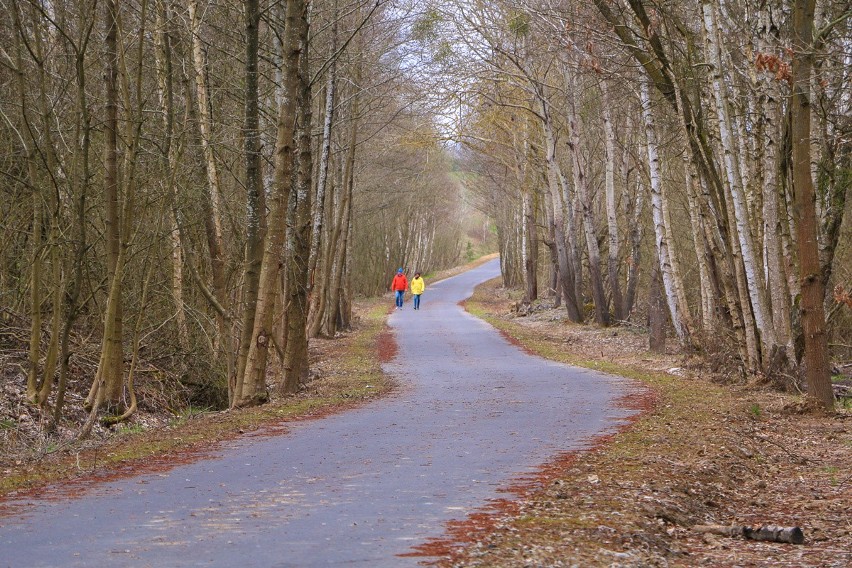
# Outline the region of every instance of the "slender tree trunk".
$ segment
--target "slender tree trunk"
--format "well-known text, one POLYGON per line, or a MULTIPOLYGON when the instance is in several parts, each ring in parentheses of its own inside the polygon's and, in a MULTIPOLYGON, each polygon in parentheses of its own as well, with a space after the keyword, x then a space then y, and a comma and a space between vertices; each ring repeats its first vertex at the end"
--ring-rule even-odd
POLYGON ((595 309, 595 318, 598 325, 608 326, 610 322, 609 313, 609 307, 604 289, 596 227, 592 198, 588 185, 585 160, 580 147, 580 141, 583 135, 583 128, 577 108, 576 96, 579 90, 579 85, 576 75, 571 71, 570 64, 564 64, 563 70, 568 98, 568 107, 569 137, 568 146, 572 160, 572 173, 574 186, 582 212, 587 252, 589 256, 589 264, 590 282, 595 309))
POLYGON ((325 336, 333 337, 338 325, 342 325, 342 315, 343 307, 341 303, 346 296, 345 285, 345 269, 348 262, 349 246, 349 237, 351 230, 351 216, 355 158, 357 145, 358 123, 357 118, 358 101, 357 96, 353 97, 351 116, 352 120, 346 159, 343 170, 341 194, 336 217, 334 234, 332 241, 331 270, 328 277, 328 296, 324 327, 325 336))
POLYGON ((75 80, 77 88, 77 120, 75 128, 75 140, 79 140, 79 148, 72 163, 73 183, 76 197, 74 215, 76 223, 76 236, 74 240, 73 275, 64 299, 65 309, 65 318, 60 343, 60 364, 59 377, 53 415, 49 430, 54 430, 61 421, 68 379, 70 362, 70 341, 71 331, 79 313, 79 298, 82 290, 84 262, 87 247, 87 200, 90 177, 91 122, 86 85, 85 61, 89 37, 97 21, 96 13, 93 9, 88 25, 81 28, 75 54, 75 80))
MULTIPOLYGON (((308 267, 308 285, 310 301, 308 337, 315 337, 319 331, 323 318, 322 311, 325 307, 326 292, 325 290, 326 282, 316 283, 316 273, 322 250, 323 222, 325 218, 326 198, 326 189, 329 176, 331 142, 335 103, 337 78, 336 58, 338 34, 338 1, 334 0, 331 18, 332 18, 331 41, 329 47, 330 62, 326 84, 325 102, 323 118, 323 133, 316 187, 316 195, 313 204, 313 219, 308 267)), ((329 264, 330 260, 326 255, 321 261, 329 264)))
POLYGON ((643 235, 643 224, 641 220, 643 216, 646 192, 642 180, 642 175, 637 175, 637 187, 635 195, 632 199, 628 196, 626 201, 630 204, 627 212, 630 220, 629 239, 631 247, 630 260, 627 277, 627 287, 624 299, 624 311, 625 317, 630 317, 635 303, 639 281, 641 261, 641 255, 643 235))
POLYGON ((250 394, 246 395, 242 390, 248 383, 246 365, 255 328, 255 318, 257 313, 262 263, 264 259, 263 244, 263 219, 266 215, 260 167, 260 132, 258 82, 258 59, 260 16, 260 0, 245 0, 246 53, 245 74, 245 105, 243 150, 246 162, 246 234, 245 257, 245 280, 243 284, 243 325, 234 377, 228 377, 229 397, 231 406, 248 403, 257 395, 252 385, 250 394))
MULTIPOLYGON (((207 77, 207 65, 201 37, 201 22, 197 0, 187 0, 190 23, 192 54, 195 84, 194 95, 187 88, 187 103, 190 115, 196 114, 190 102, 195 99, 198 123, 207 181, 207 189, 202 201, 206 237, 210 262, 211 280, 215 301, 224 311, 216 310, 218 341, 216 341, 224 355, 228 372, 229 401, 233 400, 236 374, 234 358, 231 352, 233 348, 227 314, 229 304, 226 286, 224 249, 220 205, 220 179, 216 158, 213 152, 213 121, 207 77)), ((251 200, 257 197, 256 181, 253 186, 247 172, 247 214, 247 263, 244 308, 252 316, 256 298, 257 266, 256 262, 258 245, 253 239, 263 234, 258 227, 262 221, 250 213, 264 209, 251 200)), ((247 94, 254 84, 248 70, 253 60, 247 57, 247 71, 246 88, 247 94)), ((246 167, 248 172, 252 166, 252 156, 246 154, 246 167)), ((247 31, 247 53, 252 45, 251 31, 247 31)), ((250 135, 245 135, 245 144, 249 144, 252 140, 250 135)), ((241 348, 248 342, 242 341, 241 348)))
POLYGON ((121 279, 124 272, 121 237, 121 222, 119 201, 118 136, 118 76, 119 72, 118 33, 118 8, 116 0, 105 0, 106 50, 107 66, 105 76, 106 102, 105 137, 105 170, 104 179, 106 210, 107 280, 110 284, 105 321, 102 351, 98 371, 87 401, 90 406, 97 407, 103 400, 112 403, 119 401, 124 383, 122 305, 122 290, 121 279))
POLYGON ((704 223, 701 212, 701 206, 699 202, 696 187, 700 183, 693 162, 686 156, 684 162, 686 191, 688 203, 688 207, 695 255, 698 267, 701 302, 701 326, 704 333, 712 333, 717 324, 716 309, 716 297, 712 280, 709 259, 711 253, 708 249, 705 236, 704 223))
POLYGON ((643 81, 640 87, 643 117, 645 121, 646 145, 648 156, 655 237, 655 247, 660 268, 663 285, 673 326, 681 344, 688 344, 690 331, 684 324, 681 318, 681 308, 678 303, 671 271, 670 251, 664 225, 664 219, 662 201, 664 199, 655 130, 650 98, 647 82, 643 81))
POLYGON ((525 295, 526 300, 530 302, 534 301, 538 298, 537 263, 538 256, 535 205, 532 193, 529 188, 525 188, 522 193, 522 233, 524 253, 525 295))
POLYGON ((760 268, 756 260, 751 234, 747 209, 735 142, 733 135, 735 131, 730 113, 730 106, 727 95, 727 86, 722 77, 722 61, 718 39, 715 8, 709 0, 701 0, 704 18, 707 61, 713 66, 712 75, 713 91, 715 99, 719 130, 723 151, 725 171, 732 198, 736 224, 735 230, 739 241, 749 297, 756 325, 759 331, 764 354, 768 355, 776 343, 774 324, 767 306, 764 284, 760 278, 760 268))
POLYGON ((573 274, 573 295, 576 299, 577 305, 581 318, 585 319, 584 298, 584 274, 577 216, 582 214, 577 197, 577 190, 572 190, 557 161, 556 172, 561 192, 562 202, 565 208, 564 213, 566 239, 569 261, 573 274))
POLYGON ((562 203, 561 194, 559 165, 556 161, 556 147, 546 102, 540 98, 546 144, 546 156, 548 187, 552 204, 554 228, 554 239, 556 246, 559 272, 565 304, 569 319, 577 324, 583 321, 582 312, 579 306, 574 279, 575 272, 569 257, 569 253, 566 241, 566 230, 564 216, 565 206, 571 205, 562 203))
MULTIPOLYGON (((192 41, 192 51, 200 132, 208 182, 209 197, 213 210, 213 221, 215 225, 216 241, 222 243, 222 230, 220 218, 220 186, 218 168, 215 156, 213 152, 213 118, 211 114, 212 105, 207 82, 207 63, 201 36, 201 19, 198 13, 198 0, 188 0, 187 4, 190 21, 192 41)), ((252 42, 251 37, 247 37, 247 46, 252 42)), ((247 84, 252 80, 247 77, 247 84)), ((246 0, 250 2, 255 0, 246 0)))
POLYGON ((60 330, 62 318, 64 285, 61 271, 62 265, 58 241, 58 219, 51 226, 51 262, 53 291, 51 300, 52 304, 52 310, 49 343, 46 351, 43 370, 35 403, 44 407, 53 388, 59 350, 60 330))
POLYGON ((649 348, 652 352, 659 353, 665 353, 666 335, 665 331, 666 313, 666 302, 664 296, 662 277, 659 263, 653 263, 651 269, 651 279, 649 289, 648 311, 649 325, 649 348))
POLYGON ((33 403, 37 403, 41 350, 42 326, 41 297, 44 249, 42 236, 43 226, 42 196, 40 194, 33 152, 29 150, 28 157, 30 183, 33 187, 32 200, 33 215, 32 220, 32 252, 30 270, 30 305, 31 323, 29 353, 29 365, 27 379, 27 399, 33 403))
MULTIPOLYGON (((174 96, 172 62, 172 40, 170 32, 171 20, 170 6, 168 0, 157 0, 156 19, 157 24, 154 36, 157 75, 160 103, 164 129, 162 145, 162 155, 167 183, 167 194, 171 200, 177 199, 177 189, 174 180, 177 158, 177 145, 174 141, 174 96)), ((169 208, 170 228, 172 271, 172 295, 175 306, 178 340, 183 351, 189 350, 189 340, 184 298, 183 254, 181 248, 178 221, 173 208, 169 208)))
POLYGON ((615 152, 616 136, 611 109, 611 103, 608 86, 605 80, 601 80, 602 108, 605 137, 606 160, 605 169, 605 186, 608 239, 608 258, 607 265, 609 285, 612 297, 613 313, 616 321, 621 321, 625 319, 624 303, 619 276, 619 245, 618 222, 615 181, 616 150, 615 152))
POLYGON ((792 334, 792 320, 790 310, 789 292, 782 262, 781 234, 782 230, 779 209, 779 165, 777 144, 779 107, 775 95, 776 90, 770 79, 765 78, 759 83, 765 96, 760 103, 759 121, 763 135, 759 141, 762 148, 763 192, 763 239, 766 258, 766 271, 773 317, 778 338, 778 343, 786 348, 788 357, 793 355, 792 334))

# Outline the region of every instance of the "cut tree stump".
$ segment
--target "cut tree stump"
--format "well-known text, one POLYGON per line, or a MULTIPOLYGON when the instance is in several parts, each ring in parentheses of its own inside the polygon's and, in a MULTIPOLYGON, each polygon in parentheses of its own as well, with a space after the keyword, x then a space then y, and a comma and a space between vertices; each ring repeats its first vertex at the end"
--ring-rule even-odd
POLYGON ((725 525, 697 525, 692 528, 697 532, 714 534, 731 537, 742 537, 746 539, 796 544, 804 544, 804 535, 801 527, 781 527, 773 525, 766 525, 756 528, 739 525, 723 526, 725 525))

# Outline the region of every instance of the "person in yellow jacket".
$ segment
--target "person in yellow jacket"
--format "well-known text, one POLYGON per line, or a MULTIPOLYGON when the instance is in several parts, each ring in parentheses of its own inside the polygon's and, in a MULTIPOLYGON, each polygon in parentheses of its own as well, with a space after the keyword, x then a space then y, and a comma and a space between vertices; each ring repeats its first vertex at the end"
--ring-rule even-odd
POLYGON ((419 311, 420 303, 420 299, 421 295, 425 290, 425 284, 419 272, 416 272, 410 284, 410 290, 413 296, 414 304, 414 309, 419 311))

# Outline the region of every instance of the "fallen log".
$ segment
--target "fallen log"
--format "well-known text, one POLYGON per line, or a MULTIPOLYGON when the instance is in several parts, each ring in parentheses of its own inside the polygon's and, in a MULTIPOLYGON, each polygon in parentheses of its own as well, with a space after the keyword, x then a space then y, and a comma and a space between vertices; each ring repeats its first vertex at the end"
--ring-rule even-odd
POLYGON ((697 532, 721 535, 731 537, 741 537, 752 540, 799 544, 804 544, 804 535, 801 527, 781 527, 773 525, 766 525, 755 528, 746 526, 738 525, 725 526, 723 525, 696 525, 692 528, 697 532))

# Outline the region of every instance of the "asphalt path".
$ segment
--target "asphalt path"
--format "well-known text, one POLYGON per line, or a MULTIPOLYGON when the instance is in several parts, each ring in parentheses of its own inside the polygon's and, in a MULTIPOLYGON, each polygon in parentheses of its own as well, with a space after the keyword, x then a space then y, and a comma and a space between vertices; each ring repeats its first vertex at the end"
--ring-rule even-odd
POLYGON ((340 566, 398 567, 415 566, 424 558, 401 556, 431 538, 440 537, 447 521, 460 520, 506 494, 500 491, 561 453, 588 447, 592 438, 617 426, 628 414, 614 403, 628 388, 625 380, 555 363, 525 354, 485 323, 467 314, 457 303, 469 296, 476 284, 499 275, 498 260, 427 287, 420 311, 409 302, 389 318, 400 352, 385 370, 398 378, 402 386, 390 397, 321 420, 293 423, 283 433, 267 436, 248 436, 219 446, 206 458, 159 473, 92 483, 79 497, 15 500, 0 519, 0 566, 19 567, 75 566, 180 567, 186 566, 301 567, 340 566))

